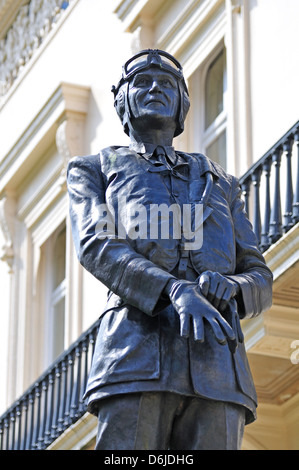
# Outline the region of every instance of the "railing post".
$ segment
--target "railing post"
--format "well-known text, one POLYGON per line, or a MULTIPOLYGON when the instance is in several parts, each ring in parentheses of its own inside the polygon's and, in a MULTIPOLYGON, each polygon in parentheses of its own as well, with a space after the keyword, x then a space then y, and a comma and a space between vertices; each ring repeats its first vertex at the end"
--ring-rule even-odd
POLYGON ((88 338, 84 340, 83 345, 84 362, 83 371, 83 376, 81 380, 80 387, 79 408, 80 411, 82 412, 84 408, 84 404, 83 395, 84 394, 87 382, 88 375, 89 369, 89 360, 88 362, 89 354, 89 336, 88 338))
POLYGON ((42 381, 41 390, 41 412, 39 429, 38 444, 38 448, 43 449, 45 446, 45 437, 46 423, 48 408, 48 377, 47 377, 42 381))
POLYGON ((271 163, 271 159, 267 158, 263 165, 263 170, 265 177, 265 188, 266 192, 265 199, 265 210, 264 215, 263 226, 261 236, 261 242, 260 247, 263 252, 270 246, 269 235, 269 229, 271 209, 270 198, 270 185, 271 163))
POLYGON ((10 446, 9 438, 10 430, 10 413, 8 413, 6 417, 4 419, 4 431, 5 441, 5 445, 4 445, 6 450, 10 450, 9 446, 10 446))
POLYGON ((67 399, 66 402, 66 406, 64 416, 64 426, 66 427, 71 424, 71 407, 72 393, 74 385, 74 351, 73 351, 68 355, 67 362, 67 368, 66 389, 66 395, 67 399))
POLYGON ((295 223, 299 222, 299 128, 297 128, 294 137, 294 139, 297 144, 297 170, 296 183, 296 187, 294 195, 293 206, 293 216, 292 216, 294 225, 295 223))
POLYGON ((62 362, 61 370, 62 384, 61 395, 61 399, 60 404, 58 404, 59 408, 58 429, 59 433, 63 432, 65 428, 64 425, 65 412, 67 399, 67 371, 68 373, 66 361, 67 363, 67 358, 65 358, 62 362))
POLYGON ((3 446, 4 439, 4 435, 3 422, 1 422, 0 425, 0 451, 3 450, 4 450, 4 444, 3 446))
POLYGON ((252 176, 252 180, 254 189, 254 205, 253 224, 253 228, 257 238, 258 242, 259 244, 261 240, 261 226, 260 205, 260 192, 259 194, 260 188, 261 169, 259 166, 255 171, 252 176))
POLYGON ((17 435, 17 439, 15 448, 16 450, 20 450, 21 448, 22 428, 22 403, 19 401, 17 404, 16 410, 17 424, 17 431, 18 429, 17 435))
POLYGON ((269 236, 271 243, 275 243, 282 235, 282 223, 281 208, 280 185, 280 173, 281 157, 282 149, 278 147, 274 152, 272 158, 273 163, 275 171, 274 199, 271 212, 269 236))
POLYGON ((26 450, 31 450, 33 436, 34 424, 34 403, 33 390, 29 393, 28 404, 28 412, 30 415, 28 424, 29 430, 27 436, 26 446, 26 450))
POLYGON ((27 436, 28 432, 28 397, 27 395, 23 401, 23 412, 25 416, 24 421, 23 436, 21 449, 24 450, 26 449, 27 436))
POLYGON ((45 430, 44 440, 45 446, 46 446, 51 443, 51 439, 50 439, 53 422, 54 406, 54 371, 49 372, 48 384, 49 404, 48 412, 47 410, 47 412, 45 430))
POLYGON ((36 383, 35 388, 35 396, 33 405, 36 409, 36 416, 33 428, 34 434, 33 432, 33 436, 32 447, 35 449, 39 448, 38 447, 39 430, 40 426, 40 418, 41 398, 41 385, 38 383, 36 383))
POLYGON ((292 220, 292 211, 293 195, 292 172, 292 160, 291 162, 292 153, 293 139, 291 136, 283 145, 283 151, 286 152, 286 197, 285 209, 283 229, 285 233, 293 226, 292 220))
POLYGON ((14 409, 11 413, 11 422, 12 426, 11 435, 11 444, 10 448, 11 450, 15 450, 15 437, 16 419, 16 413, 14 409))
POLYGON ((81 378, 81 352, 82 344, 81 344, 76 347, 75 353, 76 363, 76 370, 77 372, 73 390, 71 393, 72 397, 71 404, 71 419, 76 418, 78 415, 79 402, 80 396, 79 397, 80 392, 81 378))
POLYGON ((58 435, 58 429, 59 413, 61 401, 61 365, 62 364, 58 363, 55 368, 55 379, 54 383, 55 391, 55 406, 53 415, 53 419, 51 429, 51 436, 52 440, 56 438, 58 435))

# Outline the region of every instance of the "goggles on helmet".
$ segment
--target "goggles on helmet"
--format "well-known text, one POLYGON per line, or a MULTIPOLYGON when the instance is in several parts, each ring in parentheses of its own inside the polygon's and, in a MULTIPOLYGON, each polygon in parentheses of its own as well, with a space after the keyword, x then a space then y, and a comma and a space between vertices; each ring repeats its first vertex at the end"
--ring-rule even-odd
POLYGON ((152 66, 156 66, 174 75, 181 80, 183 77, 182 68, 179 62, 171 55, 164 51, 147 49, 140 52, 135 55, 127 61, 123 67, 123 79, 126 80, 130 79, 131 77, 142 70, 148 69, 152 66), (145 60, 141 61, 139 59, 143 56, 147 56, 145 60))
POLYGON ((122 78, 117 88, 113 87, 113 92, 117 89, 121 83, 128 81, 136 74, 144 70, 146 70, 154 66, 159 68, 175 76, 175 78, 182 82, 186 91, 187 91, 187 87, 183 75, 183 70, 180 64, 173 56, 166 52, 161 50, 155 49, 148 49, 139 52, 128 60, 124 65, 122 69, 122 78))

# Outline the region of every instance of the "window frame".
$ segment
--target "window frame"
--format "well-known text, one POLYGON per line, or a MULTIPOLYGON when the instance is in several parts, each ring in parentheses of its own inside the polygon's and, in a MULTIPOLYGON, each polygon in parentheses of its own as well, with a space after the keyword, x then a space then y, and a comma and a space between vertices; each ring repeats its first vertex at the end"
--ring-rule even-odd
POLYGON ((67 237, 67 230, 66 220, 64 217, 57 225, 53 227, 53 231, 49 233, 47 237, 38 248, 39 254, 38 269, 36 277, 36 291, 37 295, 35 301, 36 312, 40 317, 43 327, 42 341, 40 344, 40 354, 42 357, 43 368, 52 363, 62 351, 68 347, 67 333, 68 329, 67 302, 68 290, 67 267, 67 238, 65 244, 65 255, 64 278, 56 287, 54 283, 54 264, 53 266, 55 243, 57 238, 64 229, 67 237), (64 317, 63 322, 64 326, 63 337, 63 343, 59 353, 57 353, 57 345, 55 345, 55 323, 54 312, 55 308, 62 299, 64 303, 64 317))
MULTIPOLYGON (((227 60, 225 60, 224 79, 223 109, 209 126, 205 129, 206 101, 205 91, 208 72, 210 67, 223 50, 226 58, 226 49, 225 45, 222 41, 201 65, 195 71, 189 79, 189 86, 191 98, 192 110, 191 116, 189 119, 189 127, 192 119, 191 127, 192 127, 191 133, 194 150, 209 156, 207 152, 208 147, 214 143, 219 138, 223 132, 227 133, 228 117, 228 101, 227 90, 228 86, 227 81, 227 60)), ((226 159, 227 157, 227 134, 226 136, 226 159)))

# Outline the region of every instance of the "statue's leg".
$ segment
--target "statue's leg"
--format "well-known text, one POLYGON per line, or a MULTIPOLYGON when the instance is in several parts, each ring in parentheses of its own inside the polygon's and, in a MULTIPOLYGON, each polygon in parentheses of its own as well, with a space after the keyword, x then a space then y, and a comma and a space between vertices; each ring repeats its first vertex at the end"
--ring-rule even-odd
POLYGON ((155 393, 134 393, 114 396, 104 399, 99 402, 98 424, 98 432, 96 446, 95 450, 167 450, 172 427, 172 423, 179 403, 183 398, 179 396, 171 393, 153 392, 155 393))
POLYGON ((209 400, 198 398, 187 398, 186 396, 184 405, 181 409, 174 422, 170 446, 171 450, 239 450, 241 447, 244 429, 245 419, 245 410, 242 406, 218 401, 209 400))

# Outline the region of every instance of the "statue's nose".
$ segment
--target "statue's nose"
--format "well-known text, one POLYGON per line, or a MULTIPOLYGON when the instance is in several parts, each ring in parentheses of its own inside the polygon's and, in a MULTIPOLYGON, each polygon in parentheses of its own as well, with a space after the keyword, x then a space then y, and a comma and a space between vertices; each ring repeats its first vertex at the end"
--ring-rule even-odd
POLYGON ((149 93, 154 93, 161 92, 161 90, 159 84, 157 80, 154 80, 152 83, 151 87, 149 91, 151 92, 149 93))

